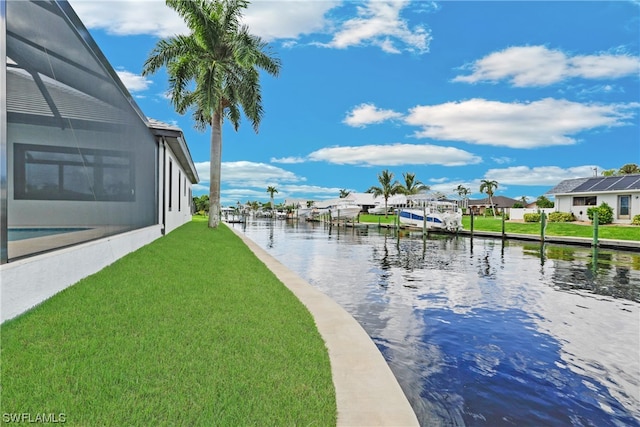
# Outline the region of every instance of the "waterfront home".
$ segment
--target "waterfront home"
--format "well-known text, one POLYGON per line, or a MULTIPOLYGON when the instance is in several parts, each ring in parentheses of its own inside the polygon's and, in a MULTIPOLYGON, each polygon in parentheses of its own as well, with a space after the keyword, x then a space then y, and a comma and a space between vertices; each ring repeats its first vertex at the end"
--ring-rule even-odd
POLYGON ((615 176, 599 176, 564 180, 546 193, 555 197, 555 210, 561 212, 572 212, 579 221, 588 221, 587 209, 606 203, 613 208, 613 223, 624 224, 630 224, 634 216, 640 215, 640 173, 615 176))
POLYGON ((1 321, 9 319, 130 252, 150 242, 191 219, 191 185, 198 182, 198 176, 181 130, 168 124, 147 119, 67 1, 0 1, 0 48, 0 149, 2 153, 0 168, 0 227, 1 321))
POLYGON ((469 210, 473 212, 474 215, 484 215, 486 210, 492 207, 491 201, 493 205, 496 214, 500 214, 503 212, 509 214, 512 207, 517 203, 522 203, 518 200, 503 196, 493 196, 492 198, 476 199, 471 199, 467 200, 467 206, 469 210))

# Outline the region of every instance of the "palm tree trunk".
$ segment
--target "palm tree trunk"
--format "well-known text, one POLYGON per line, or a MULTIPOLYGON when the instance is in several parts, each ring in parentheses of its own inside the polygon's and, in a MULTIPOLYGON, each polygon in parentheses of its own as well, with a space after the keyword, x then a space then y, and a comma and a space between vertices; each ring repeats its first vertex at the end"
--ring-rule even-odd
POLYGON ((220 206, 221 167, 222 141, 222 116, 217 110, 214 114, 211 125, 212 130, 211 134, 210 149, 210 205, 208 226, 211 228, 217 228, 219 224, 221 207, 220 206))

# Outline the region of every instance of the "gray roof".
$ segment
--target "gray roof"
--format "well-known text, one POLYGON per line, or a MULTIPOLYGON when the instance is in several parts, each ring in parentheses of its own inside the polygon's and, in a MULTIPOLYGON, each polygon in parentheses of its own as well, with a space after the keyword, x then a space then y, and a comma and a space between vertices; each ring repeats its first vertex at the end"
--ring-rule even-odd
POLYGON ((575 179, 570 179, 562 181, 545 194, 558 194, 571 192, 574 189, 581 185, 589 179, 587 178, 579 178, 575 179))
POLYGON ((199 182, 199 177, 194 164, 188 147, 185 140, 183 132, 180 128, 152 118, 147 118, 147 125, 151 132, 157 137, 165 139, 168 144, 189 178, 191 183, 195 184, 199 182))
POLYGON ((640 174, 626 174, 614 176, 604 176, 564 180, 546 193, 549 194, 587 193, 598 193, 636 190, 640 190, 640 174))

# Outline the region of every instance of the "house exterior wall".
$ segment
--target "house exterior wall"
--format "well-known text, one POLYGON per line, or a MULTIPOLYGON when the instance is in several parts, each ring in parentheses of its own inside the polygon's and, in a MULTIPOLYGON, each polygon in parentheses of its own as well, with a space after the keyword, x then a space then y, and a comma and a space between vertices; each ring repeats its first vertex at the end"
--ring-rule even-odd
POLYGON ((164 171, 164 176, 159 179, 163 182, 164 197, 160 195, 164 201, 164 219, 165 233, 168 233, 180 226, 191 220, 192 214, 192 208, 191 183, 187 177, 184 169, 180 164, 172 150, 165 144, 163 144, 164 153, 159 159, 163 164, 161 170, 164 171))
POLYGON ((563 212, 572 212, 579 221, 589 221, 587 214, 587 210, 593 206, 577 205, 573 205, 574 197, 596 196, 596 206, 606 203, 613 208, 613 224, 630 224, 635 215, 640 215, 640 191, 636 190, 628 190, 622 192, 600 193, 588 193, 556 194, 555 198, 556 202, 556 211, 563 212), (629 213, 629 218, 619 218, 619 205, 618 207, 619 196, 630 196, 629 213))
POLYGON ((67 2, 1 1, 0 55, 3 59, 0 87, 0 149, 1 155, 0 246, 2 253, 0 271, 0 321, 11 319, 60 291, 190 220, 191 208, 191 178, 197 180, 186 145, 180 148, 182 156, 178 156, 148 128, 148 121, 132 99, 67 2), (52 227, 69 231, 53 236, 34 235, 33 232, 50 231, 52 227), (163 169, 166 161, 172 163, 173 175, 166 174, 163 169), (165 212, 170 192, 172 209, 165 212), (190 174, 185 174, 185 167, 190 168, 190 174))

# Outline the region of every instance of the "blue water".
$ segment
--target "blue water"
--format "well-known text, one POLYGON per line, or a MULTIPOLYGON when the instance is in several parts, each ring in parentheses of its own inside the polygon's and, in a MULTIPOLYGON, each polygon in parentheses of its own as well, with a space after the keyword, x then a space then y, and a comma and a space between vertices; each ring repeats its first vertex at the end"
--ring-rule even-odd
POLYGON ((334 299, 359 321, 383 354, 424 426, 640 426, 640 253, 630 253, 564 246, 544 246, 539 244, 441 235, 424 241, 418 236, 406 235, 398 238, 390 230, 329 228, 319 224, 255 221, 244 227, 245 234, 313 285, 334 299))
POLYGON ((64 228, 12 228, 8 229, 8 241, 15 241, 48 236, 78 231, 88 230, 90 228, 80 227, 68 227, 64 228))

